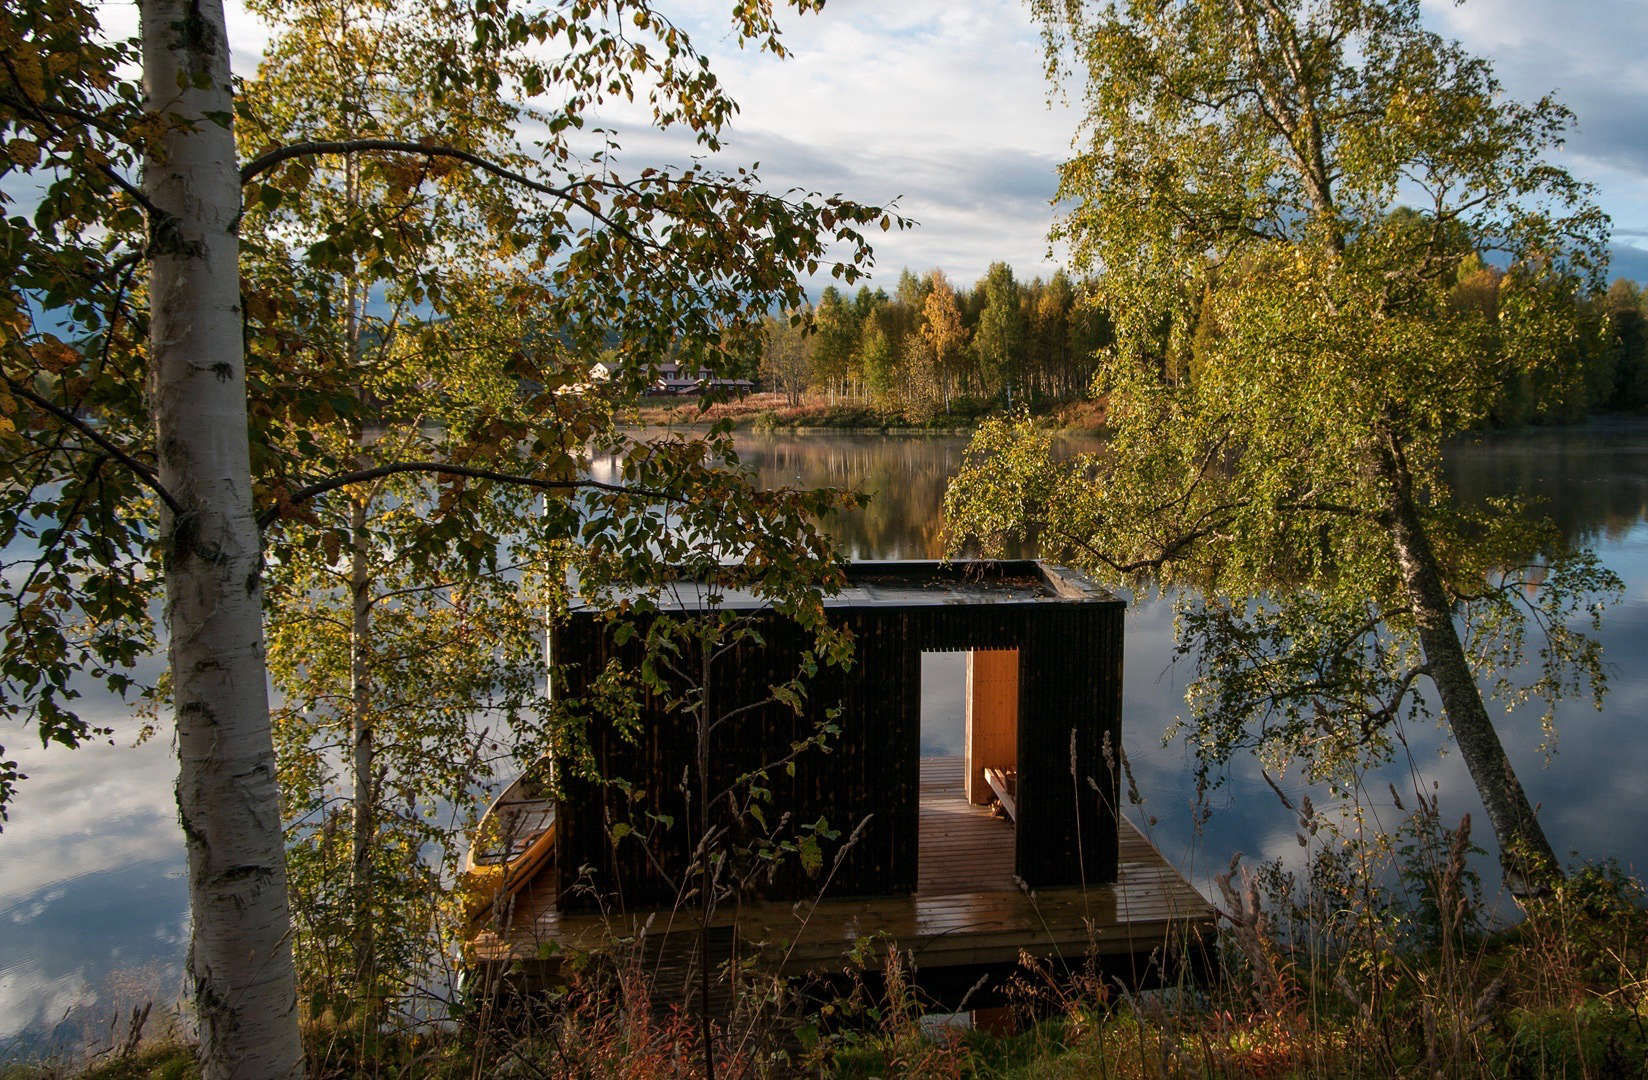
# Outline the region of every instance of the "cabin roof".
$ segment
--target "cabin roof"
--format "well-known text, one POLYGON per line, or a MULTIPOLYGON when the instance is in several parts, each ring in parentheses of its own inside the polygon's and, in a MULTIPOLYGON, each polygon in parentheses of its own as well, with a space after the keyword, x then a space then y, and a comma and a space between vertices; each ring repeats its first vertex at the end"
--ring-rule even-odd
MULTIPOLYGON (((827 609, 894 609, 951 606, 1017 605, 1122 604, 1121 600, 1079 572, 1038 560, 958 560, 894 560, 851 562, 846 569, 847 583, 839 593, 825 599, 827 609)), ((661 583, 656 592, 646 591, 661 611, 700 611, 708 606, 710 587, 699 581, 681 578, 661 583)), ((767 605, 747 590, 720 589, 718 608, 722 610, 756 610, 767 605)), ((596 608, 580 598, 571 605, 574 611, 590 612, 596 608)))

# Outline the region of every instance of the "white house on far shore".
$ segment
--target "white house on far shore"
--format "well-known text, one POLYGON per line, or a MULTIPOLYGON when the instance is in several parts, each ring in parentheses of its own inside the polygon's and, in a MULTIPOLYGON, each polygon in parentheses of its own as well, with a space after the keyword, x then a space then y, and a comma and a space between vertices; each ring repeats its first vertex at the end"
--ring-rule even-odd
MULTIPOLYGON (((650 393, 677 395, 696 394, 707 389, 730 390, 741 394, 756 389, 753 380, 712 377, 709 371, 701 370, 695 373, 684 373, 678 363, 668 362, 655 366, 657 376, 649 388, 650 393)), ((596 384, 607 383, 617 374, 617 366, 601 360, 590 367, 588 382, 563 388, 563 392, 583 392, 596 384)))

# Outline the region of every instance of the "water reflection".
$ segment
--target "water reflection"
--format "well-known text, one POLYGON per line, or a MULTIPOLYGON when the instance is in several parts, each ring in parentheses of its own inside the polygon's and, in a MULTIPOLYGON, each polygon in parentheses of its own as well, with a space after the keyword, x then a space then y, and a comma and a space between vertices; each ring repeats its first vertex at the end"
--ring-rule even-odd
POLYGON ((0 1031, 0 1059, 81 1045, 94 1028, 105 1028, 112 1012, 153 1000, 159 1006, 176 999, 181 989, 187 910, 183 844, 173 794, 177 766, 172 748, 164 738, 132 749, 133 723, 109 702, 94 719, 118 728, 114 744, 93 744, 74 751, 28 743, 8 748, 29 778, 0 839, 0 1031))
POLYGON ((1461 495, 1474 500, 1515 493, 1543 498, 1547 511, 1568 538, 1597 545, 1627 543, 1630 531, 1648 517, 1648 473, 1643 467, 1648 458, 1648 426, 1639 420, 1606 419, 1584 426, 1492 434, 1452 445, 1445 464, 1449 481, 1461 495))
POLYGON ((871 495, 869 505, 835 523, 831 531, 852 558, 931 558, 942 554, 940 507, 948 480, 960 467, 967 439, 958 437, 903 438, 868 435, 805 435, 797 436, 754 436, 740 440, 739 449, 743 462, 757 469, 765 485, 851 488, 871 495))
MULTIPOLYGON (((118 728, 117 746, 43 750, 14 736, 4 740, 30 778, 0 843, 0 1051, 36 1048, 71 1005, 102 1018, 146 995, 165 1001, 178 994, 186 907, 182 845, 171 791, 176 767, 165 739, 131 750, 132 725, 117 703, 104 700, 94 712, 118 728)), ((1515 491, 1543 495, 1555 520, 1569 535, 1595 544, 1602 560, 1627 582, 1627 599, 1608 614, 1602 639, 1610 665, 1611 693, 1601 714, 1578 701, 1560 711, 1557 755, 1544 762, 1535 713, 1514 714, 1502 724, 1509 752, 1559 851, 1619 856, 1637 871, 1648 867, 1648 837, 1637 822, 1648 800, 1648 744, 1639 723, 1648 712, 1648 679, 1640 667, 1648 631, 1648 422, 1609 421, 1583 427, 1498 435, 1454 447, 1448 473, 1460 495, 1471 500, 1515 491)), ((1203 884, 1239 850, 1252 857, 1297 856, 1294 823, 1249 762, 1208 798, 1213 814, 1201 831, 1193 826, 1192 767, 1182 743, 1162 744, 1161 733, 1181 708, 1186 671, 1172 667, 1171 607, 1159 600, 1132 607, 1127 617, 1123 739, 1147 803, 1131 811, 1173 862, 1203 884)), ((870 505, 835 526, 850 555, 860 558, 922 558, 941 553, 941 496, 967 445, 964 437, 756 436, 741 440, 741 453, 768 484, 851 486, 871 493, 870 505)), ((1405 732, 1412 752, 1369 781, 1371 790, 1439 790, 1449 820, 1469 811, 1482 821, 1462 762, 1438 755, 1443 733, 1427 728, 1405 732)), ((960 744, 962 666, 957 653, 924 657, 925 747, 953 752, 960 744)), ((1392 814, 1387 793, 1376 813, 1392 814)))

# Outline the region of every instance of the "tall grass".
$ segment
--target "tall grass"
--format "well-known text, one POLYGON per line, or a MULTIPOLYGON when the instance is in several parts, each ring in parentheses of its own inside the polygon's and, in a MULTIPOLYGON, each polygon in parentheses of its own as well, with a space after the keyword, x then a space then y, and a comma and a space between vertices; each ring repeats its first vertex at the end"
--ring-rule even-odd
MULTIPOLYGON (((564 955, 552 986, 531 986, 520 967, 475 968, 463 992, 440 997, 432 987, 416 988, 423 1004, 399 1010, 390 1024, 367 1030, 343 1000, 303 1002, 310 1075, 317 1077, 696 1077, 713 1060, 718 1077, 1073 1077, 1126 1078, 1229 1077, 1600 1078, 1648 1076, 1648 909, 1643 884, 1612 861, 1575 865, 1560 888, 1508 919, 1497 919, 1472 868, 1472 822, 1445 824, 1435 799, 1418 798, 1411 812, 1391 793, 1406 817, 1392 828, 1377 828, 1360 799, 1332 818, 1302 799, 1295 812, 1303 858, 1248 867, 1238 859, 1215 879, 1220 918, 1206 977, 1164 943, 1152 966, 1170 976, 1147 987, 1107 969, 1097 954, 1055 962, 1026 954, 1006 982, 1006 1010, 982 1031, 923 995, 920 965, 892 939, 872 934, 844 954, 836 970, 804 980, 780 978, 755 957, 783 955, 783 942, 751 943, 717 961, 706 959, 696 929, 673 931, 686 943, 687 969, 665 964, 657 935, 624 931, 616 918, 608 943, 593 953, 564 955), (698 1011, 706 978, 716 988, 713 1015, 698 1011)), ((86 1056, 0 1073, 7 1080, 83 1075, 109 1080, 193 1075, 187 1050, 175 1043, 179 1024, 136 1004, 86 1056), (160 1042, 143 1045, 144 1025, 160 1042)), ((829 876, 800 914, 824 900, 829 876)))
MULTIPOLYGON (((449 1015, 363 1033, 341 1015, 310 1016, 305 1023, 311 1075, 319 1077, 688 1077, 702 1075, 704 1031, 716 1040, 717 1073, 723 1077, 839 1076, 1164 1078, 1171 1077, 1623 1077, 1648 1075, 1648 921, 1642 884, 1609 862, 1573 867, 1566 884, 1510 925, 1495 925, 1484 909, 1469 870, 1469 822, 1443 829, 1423 811, 1391 836, 1324 841, 1301 869, 1234 867, 1219 878, 1221 920, 1212 979, 1141 991, 1103 976, 1093 961, 1071 972, 1025 956, 1008 989, 1013 1033, 973 1031, 933 1017, 912 958, 887 940, 862 940, 833 981, 786 982, 746 962, 722 964, 714 978, 739 987, 728 1010, 701 1026, 680 981, 668 986, 647 948, 632 941, 568 961, 556 987, 526 995, 507 972, 456 1002, 449 1015)), ((118 1038, 95 1062, 11 1069, 7 1080, 79 1075, 103 1078, 193 1075, 186 1054, 170 1044, 148 1049, 118 1038)))

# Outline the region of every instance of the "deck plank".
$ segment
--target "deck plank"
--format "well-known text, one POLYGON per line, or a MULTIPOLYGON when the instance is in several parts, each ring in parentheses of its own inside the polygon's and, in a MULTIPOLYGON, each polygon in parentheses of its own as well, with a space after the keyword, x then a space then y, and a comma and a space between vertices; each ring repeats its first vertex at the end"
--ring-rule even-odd
MULTIPOLYGON (((1025 891, 1013 879, 1014 833, 1011 823, 967 802, 962 789, 963 761, 958 757, 921 759, 919 884, 915 895, 820 901, 817 905, 770 902, 747 903, 736 915, 737 938, 789 972, 839 966, 845 953, 863 936, 889 934, 926 966, 1011 963, 1024 951, 1045 956, 1136 954, 1181 933, 1202 934, 1213 926, 1212 906, 1165 859, 1130 821, 1119 821, 1119 874, 1115 884, 1025 891)), ((691 950, 697 924, 691 911, 563 915, 556 908, 555 875, 544 872, 521 890, 498 928, 481 931, 472 941, 479 959, 533 960, 564 951, 596 951, 625 940, 664 938, 663 954, 691 950)), ((723 911, 710 925, 731 928, 735 916, 723 911)))
POLYGON ((994 816, 987 808, 972 805, 966 800, 963 788, 964 763, 961 757, 922 758, 919 806, 918 896, 930 897, 956 891, 981 892, 1014 890, 1014 833, 1012 822, 994 816))

